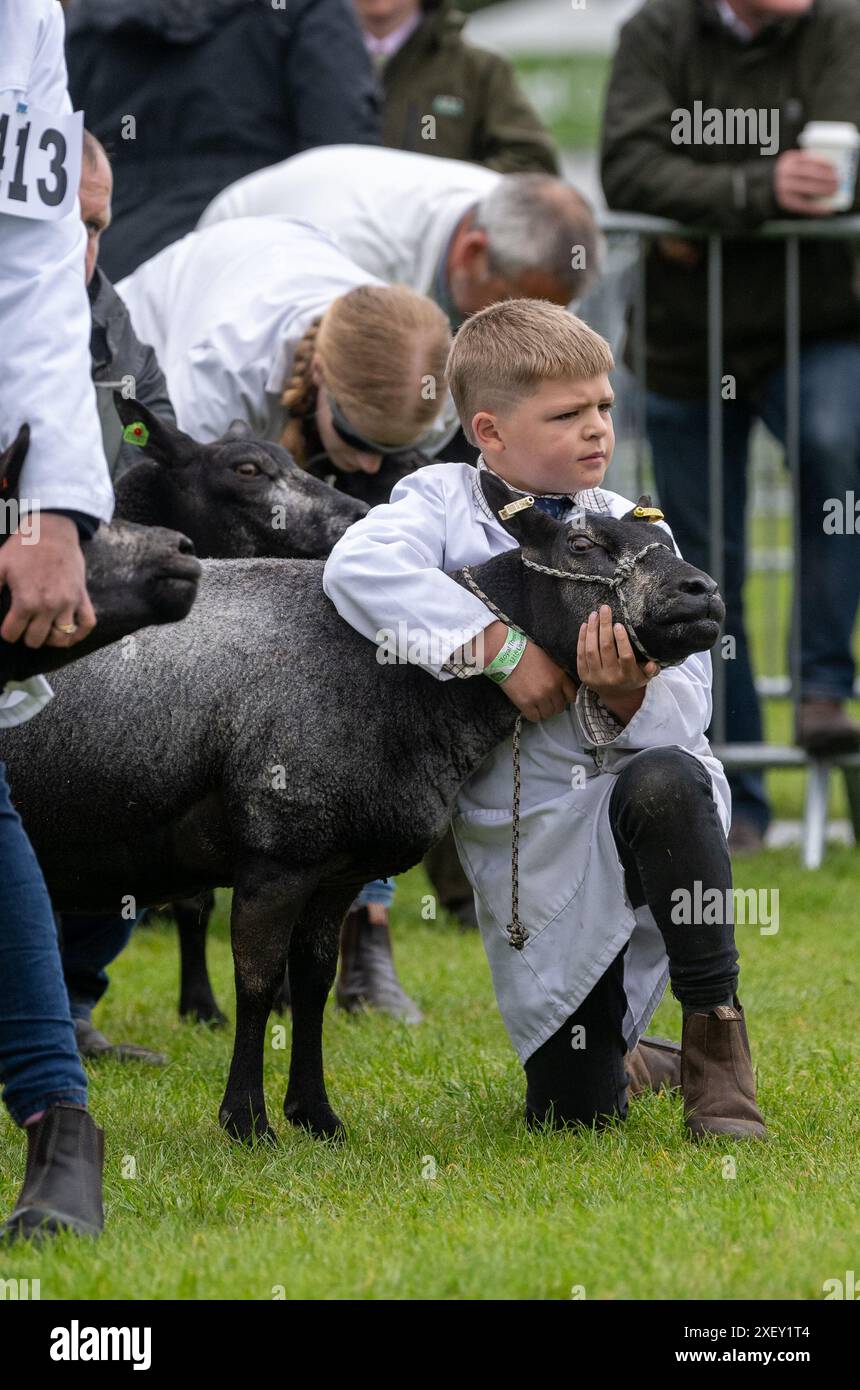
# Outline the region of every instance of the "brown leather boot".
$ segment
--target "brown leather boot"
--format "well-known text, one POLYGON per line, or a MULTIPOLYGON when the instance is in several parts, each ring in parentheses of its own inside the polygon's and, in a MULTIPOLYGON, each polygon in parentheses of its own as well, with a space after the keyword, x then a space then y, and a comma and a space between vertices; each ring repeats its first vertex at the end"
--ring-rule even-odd
POLYGON ((709 1012, 687 1015, 683 1020, 681 1074, 685 1123, 692 1137, 698 1139, 711 1135, 739 1138, 762 1139, 766 1136, 766 1128, 756 1103, 756 1088, 744 1015, 736 997, 733 1006, 721 1005, 709 1012))
POLYGON ((628 1101, 649 1091, 672 1090, 679 1089, 681 1082, 681 1046, 669 1040, 655 1037, 642 1037, 632 1051, 626 1055, 625 1062, 629 1078, 628 1101))
POLYGON ((102 1204, 103 1131, 95 1125, 89 1113, 81 1107, 57 1105, 48 1109, 39 1121, 26 1127, 28 1153, 25 1180, 14 1211, 0 1229, 0 1244, 21 1239, 38 1239, 67 1229, 85 1235, 98 1235, 105 1225, 102 1204))
POLYGON ((796 743, 811 753, 824 756, 860 750, 860 726, 849 717, 840 701, 836 699, 808 698, 801 701, 797 709, 796 743))
POLYGON ((335 991, 337 1005, 352 1014, 370 1008, 412 1024, 420 1023, 424 1017, 417 1005, 405 992, 396 974, 388 924, 371 924, 366 906, 347 912, 341 929, 340 968, 335 991))

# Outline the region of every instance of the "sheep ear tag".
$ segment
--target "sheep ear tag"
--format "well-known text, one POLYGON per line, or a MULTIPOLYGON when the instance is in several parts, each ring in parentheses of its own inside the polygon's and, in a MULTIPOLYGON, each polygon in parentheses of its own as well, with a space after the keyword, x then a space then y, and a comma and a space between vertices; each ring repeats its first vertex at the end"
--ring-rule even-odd
POLYGON ((498 513, 499 520, 506 520, 517 513, 534 505, 534 497, 527 495, 507 504, 500 509, 498 513))
POLYGON ((142 447, 145 446, 149 438, 149 431, 146 425, 142 421, 138 420, 132 422, 125 427, 122 435, 124 442, 142 447))
POLYGON ((635 519, 653 523, 664 519, 664 514, 660 509, 652 506, 638 506, 633 509, 632 515, 635 519))

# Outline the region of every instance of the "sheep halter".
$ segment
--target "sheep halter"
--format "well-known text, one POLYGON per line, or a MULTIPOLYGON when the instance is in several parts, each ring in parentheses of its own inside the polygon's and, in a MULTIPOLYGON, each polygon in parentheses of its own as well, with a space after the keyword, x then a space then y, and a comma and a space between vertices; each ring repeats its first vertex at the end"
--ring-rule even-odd
MULTIPOLYGON (((597 576, 577 574, 543 565, 521 555, 522 563, 529 568, 556 578, 595 584, 603 584, 617 595, 625 627, 639 650, 647 661, 657 661, 647 651, 638 636, 630 618, 625 595, 622 585, 631 578, 636 564, 652 549, 667 549, 661 542, 651 542, 642 547, 636 554, 621 557, 617 562, 612 576, 597 576)), ((663 662, 658 664, 667 665, 672 663, 663 662)))
MULTIPOLYGON (((518 713, 515 723, 512 740, 513 770, 514 783, 512 809, 512 919, 507 929, 510 946, 521 952, 530 934, 519 918, 519 834, 521 783, 520 745, 523 716, 518 713)), ((648 552, 656 548, 665 548, 661 542, 651 542, 643 547, 634 555, 621 557, 617 562, 613 576, 594 576, 574 574, 543 565, 528 559, 521 553, 520 558, 526 567, 561 579, 604 584, 617 594, 627 629, 646 659, 652 661, 632 627, 622 586, 631 576, 636 565, 648 552)), ((469 566, 465 566, 460 571, 470 589, 490 610, 501 621, 522 631, 522 626, 513 622, 480 587, 473 577, 469 566)), ((530 500, 523 499, 522 506, 531 505, 530 500)), ((518 511, 521 505, 513 504, 518 511)))

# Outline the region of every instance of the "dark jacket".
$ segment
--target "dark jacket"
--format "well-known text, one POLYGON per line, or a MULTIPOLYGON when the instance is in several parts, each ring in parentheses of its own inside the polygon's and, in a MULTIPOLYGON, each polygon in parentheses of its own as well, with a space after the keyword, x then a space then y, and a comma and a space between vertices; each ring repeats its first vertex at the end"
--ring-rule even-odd
MULTIPOLYGON (((808 14, 767 25, 747 44, 735 37, 717 16, 714 0, 650 0, 623 26, 608 89, 603 136, 601 179, 611 208, 663 216, 735 233, 758 227, 766 219, 787 216, 776 205, 773 187, 774 159, 747 145, 675 145, 671 139, 673 111, 704 107, 779 110, 779 152, 797 146, 797 135, 810 119, 860 121, 860 4, 855 0, 818 0, 808 14)), ((784 248, 780 245, 739 239, 724 243, 724 372, 736 376, 739 393, 754 390, 762 375, 784 357, 784 248)), ((649 387, 668 396, 698 397, 706 392, 706 267, 702 242, 693 268, 668 259, 658 242, 647 260, 647 375, 649 387)), ((860 302, 853 283, 855 256, 850 243, 831 241, 801 244, 801 306, 803 339, 854 338, 860 331, 860 302)))
POLYGON ((128 468, 139 461, 140 451, 137 446, 122 442, 123 426, 114 406, 113 391, 125 389, 125 394, 136 398, 154 412, 175 424, 175 415, 168 393, 166 381, 153 348, 138 339, 132 326, 128 310, 110 282, 97 265, 88 289, 92 320, 90 348, 92 367, 106 456, 113 483, 128 468), (123 383, 125 377, 133 378, 131 382, 123 383))
POLYGON ((376 83, 350 0, 285 0, 284 8, 274 8, 270 0, 74 0, 67 12, 69 87, 75 109, 83 108, 86 126, 106 145, 114 166, 113 223, 102 239, 101 257, 106 274, 116 282, 174 240, 193 229, 203 209, 220 190, 247 174, 310 147, 332 143, 379 144, 379 99, 376 83))
POLYGON ((447 0, 424 0, 425 19, 403 46, 386 63, 381 74, 384 92, 383 143, 390 147, 483 164, 501 172, 560 172, 554 142, 519 86, 514 70, 505 58, 465 43, 461 33, 466 17, 447 0), (422 138, 426 116, 435 119, 435 139, 422 138))

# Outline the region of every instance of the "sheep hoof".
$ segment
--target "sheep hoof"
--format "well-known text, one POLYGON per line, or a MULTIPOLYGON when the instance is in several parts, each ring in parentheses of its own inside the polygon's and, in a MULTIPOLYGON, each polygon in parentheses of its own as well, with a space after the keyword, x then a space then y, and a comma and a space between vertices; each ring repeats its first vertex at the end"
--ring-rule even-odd
POLYGON ((248 1109, 229 1111, 222 1108, 219 1114, 219 1121, 229 1138, 253 1148, 260 1144, 275 1145, 278 1141, 276 1131, 269 1125, 265 1115, 255 1115, 248 1109))
POLYGON ((195 1002, 180 1002, 179 1011, 181 1018, 190 1022, 206 1024, 212 1027, 224 1027, 228 1021, 227 1017, 220 1009, 212 997, 195 1002))
POLYGON ((311 1133, 314 1138, 325 1140, 338 1144, 344 1142, 347 1133, 344 1124, 327 1103, 314 1105, 305 1105, 300 1102, 284 1102, 284 1113, 287 1120, 297 1127, 305 1129, 311 1133))

